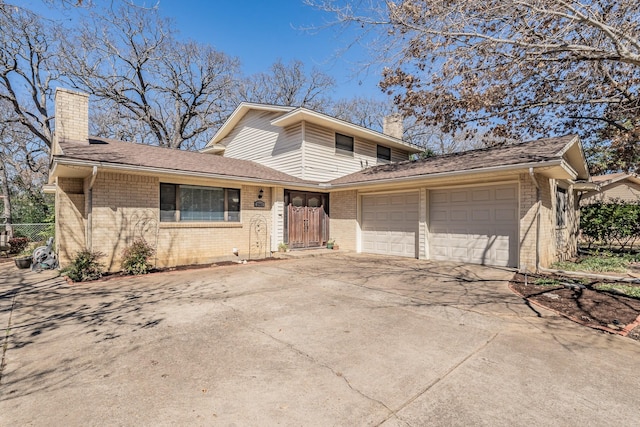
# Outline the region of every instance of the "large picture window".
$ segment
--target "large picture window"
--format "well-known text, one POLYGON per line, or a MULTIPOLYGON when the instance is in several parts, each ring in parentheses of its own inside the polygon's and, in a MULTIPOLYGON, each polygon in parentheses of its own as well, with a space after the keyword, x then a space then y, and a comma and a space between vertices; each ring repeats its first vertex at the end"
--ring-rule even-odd
POLYGON ((240 222, 240 189, 184 185, 160 183, 160 222, 240 222))

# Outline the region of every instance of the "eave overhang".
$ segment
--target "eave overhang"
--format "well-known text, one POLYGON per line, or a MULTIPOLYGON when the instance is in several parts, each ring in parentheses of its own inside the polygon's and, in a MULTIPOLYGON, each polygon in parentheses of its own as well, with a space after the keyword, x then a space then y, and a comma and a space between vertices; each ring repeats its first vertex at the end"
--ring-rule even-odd
POLYGON ((416 182, 416 184, 438 179, 462 176, 467 176, 471 177, 484 174, 508 172, 519 173, 528 173, 529 168, 533 168, 535 173, 540 173, 546 176, 553 177, 554 175, 558 179, 572 179, 573 174, 563 167, 561 158, 548 161, 540 162, 521 163, 512 165, 505 165, 467 170, 451 171, 435 173, 421 174, 405 177, 398 177, 377 179, 341 184, 323 183, 319 185, 326 190, 334 189, 341 190, 384 185, 390 185, 398 183, 407 184, 416 182))
POLYGON ((244 102, 239 105, 214 135, 204 148, 200 151, 204 153, 212 153, 211 148, 227 136, 231 131, 246 114, 249 110, 254 110, 287 113, 295 108, 291 107, 244 102))
POLYGON ((327 128, 346 135, 368 140, 389 147, 403 150, 413 154, 420 153, 423 149, 393 137, 338 119, 304 108, 298 108, 271 121, 272 126, 287 127, 302 122, 310 123, 327 128))
POLYGON ((172 176, 176 177, 199 178, 223 181, 228 181, 249 184, 259 184, 275 186, 281 186, 301 188, 309 188, 318 189, 318 184, 312 183, 264 179, 253 177, 245 177, 204 172, 179 170, 113 163, 83 160, 68 158, 54 158, 53 166, 50 173, 50 182, 57 177, 80 178, 85 178, 92 175, 94 166, 103 171, 121 172, 138 175, 172 176))

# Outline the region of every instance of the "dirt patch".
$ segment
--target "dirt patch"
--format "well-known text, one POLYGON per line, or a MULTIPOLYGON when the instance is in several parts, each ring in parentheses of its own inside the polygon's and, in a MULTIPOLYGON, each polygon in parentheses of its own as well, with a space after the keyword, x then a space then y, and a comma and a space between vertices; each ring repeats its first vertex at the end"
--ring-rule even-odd
MULTIPOLYGON (((221 261, 209 264, 194 264, 163 268, 153 268, 146 274, 158 274, 175 271, 196 270, 210 268, 247 264, 269 261, 278 261, 282 260, 281 258, 271 257, 266 258, 256 259, 243 262, 233 261, 221 261)), ((121 272, 108 272, 103 274, 101 278, 90 282, 105 282, 114 279, 132 277, 136 277, 133 275, 128 275, 121 272)), ((64 276, 69 284, 80 283, 72 281, 68 276, 64 276)))
POLYGON ((613 333, 617 333, 640 341, 640 327, 638 323, 640 314, 640 300, 613 292, 600 290, 596 290, 593 286, 598 283, 608 283, 601 281, 588 282, 565 277, 541 275, 528 275, 526 279, 523 274, 516 274, 510 283, 510 287, 513 291, 529 301, 538 305, 552 310, 570 319, 583 325, 613 333))

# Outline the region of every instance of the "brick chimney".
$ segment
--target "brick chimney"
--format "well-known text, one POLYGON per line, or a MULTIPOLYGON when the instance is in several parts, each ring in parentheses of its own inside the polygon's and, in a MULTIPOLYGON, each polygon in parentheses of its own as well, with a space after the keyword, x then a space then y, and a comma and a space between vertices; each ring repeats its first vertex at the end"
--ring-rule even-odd
POLYGON ((57 88, 55 94, 55 127, 54 146, 59 141, 68 141, 89 143, 89 132, 88 105, 89 95, 82 92, 61 88, 57 88))
POLYGON ((402 115, 398 113, 395 113, 388 116, 385 116, 383 120, 383 134, 399 139, 403 139, 403 132, 404 132, 402 115))

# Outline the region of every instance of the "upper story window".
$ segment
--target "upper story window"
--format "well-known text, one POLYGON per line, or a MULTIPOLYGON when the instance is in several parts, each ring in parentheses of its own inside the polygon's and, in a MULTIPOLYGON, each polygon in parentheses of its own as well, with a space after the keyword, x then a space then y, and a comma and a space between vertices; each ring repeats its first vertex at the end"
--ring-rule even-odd
POLYGON ((188 221, 195 222, 199 221, 206 222, 240 222, 240 189, 196 186, 160 183, 160 222, 188 221))
POLYGON ((563 228, 566 226, 567 218, 567 207, 568 201, 567 194, 567 190, 558 186, 556 193, 556 228, 563 228))
POLYGON ((335 140, 335 144, 336 150, 339 150, 347 152, 354 152, 354 138, 352 137, 336 133, 335 140))
POLYGON ((391 161, 391 149, 388 147, 377 145, 377 159, 380 161, 387 162, 391 161))

